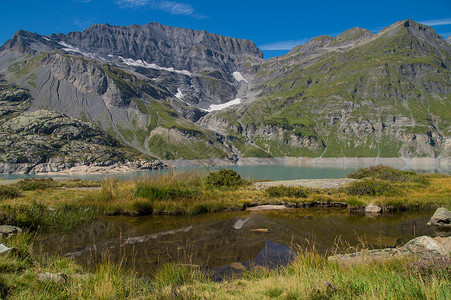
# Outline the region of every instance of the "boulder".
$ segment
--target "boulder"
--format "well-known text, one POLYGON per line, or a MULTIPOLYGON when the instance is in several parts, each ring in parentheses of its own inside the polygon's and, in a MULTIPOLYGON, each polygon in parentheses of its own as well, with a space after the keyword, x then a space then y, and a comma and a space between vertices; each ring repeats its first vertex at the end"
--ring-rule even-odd
POLYGON ((439 208, 438 208, 427 224, 428 225, 430 225, 442 227, 446 227, 451 228, 451 211, 443 207, 439 208))
POLYGON ((369 250, 347 254, 341 254, 328 257, 328 261, 335 261, 344 264, 354 264, 372 261, 381 261, 393 258, 410 257, 414 257, 418 259, 425 260, 433 258, 447 257, 451 257, 451 237, 440 238, 440 237, 432 238, 428 236, 421 236, 410 241, 404 245, 396 248, 390 248, 373 250, 369 250))
POLYGON ((67 275, 66 275, 62 273, 54 273, 47 272, 43 273, 39 273, 37 276, 38 281, 44 282, 49 281, 61 284, 65 284, 66 283, 68 279, 67 275))
POLYGON ((18 227, 9 225, 1 225, 0 228, 0 237, 5 238, 11 237, 12 236, 16 234, 18 234, 22 232, 22 229, 18 227))
POLYGON ((400 255, 413 255, 425 259, 442 256, 443 257, 449 257, 451 252, 451 237, 442 238, 440 237, 432 238, 428 236, 421 236, 410 241, 403 246, 397 248, 400 255))
POLYGON ((365 214, 378 214, 382 213, 382 208, 378 206, 373 204, 370 204, 365 207, 365 214))

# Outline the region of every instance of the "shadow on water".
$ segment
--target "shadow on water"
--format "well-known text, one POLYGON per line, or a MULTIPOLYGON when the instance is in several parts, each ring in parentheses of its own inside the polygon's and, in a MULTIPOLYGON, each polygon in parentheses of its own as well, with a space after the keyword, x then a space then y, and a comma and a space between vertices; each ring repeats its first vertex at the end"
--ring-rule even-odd
POLYGON ((274 267, 286 264, 294 258, 294 249, 314 249, 321 253, 330 254, 334 251, 340 252, 354 250, 358 247, 379 248, 392 247, 406 242, 415 237, 423 235, 435 236, 436 232, 426 224, 433 212, 409 212, 388 214, 376 217, 368 217, 343 210, 323 208, 319 209, 292 209, 281 211, 250 211, 189 216, 102 217, 96 220, 90 225, 68 234, 41 235, 36 244, 37 249, 49 254, 60 254, 72 257, 85 266, 92 267, 101 262, 107 253, 110 260, 123 263, 126 268, 134 268, 139 274, 152 275, 158 267, 166 263, 179 263, 205 267, 212 271, 216 279, 257 266, 265 266, 274 267))

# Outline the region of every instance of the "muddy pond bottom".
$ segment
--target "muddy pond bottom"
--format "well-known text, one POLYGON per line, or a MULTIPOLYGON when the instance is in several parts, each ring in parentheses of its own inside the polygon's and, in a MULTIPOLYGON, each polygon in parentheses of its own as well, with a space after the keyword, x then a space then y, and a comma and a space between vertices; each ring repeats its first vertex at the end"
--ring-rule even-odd
POLYGON ((132 268, 141 275, 152 275, 161 266, 167 263, 185 264, 194 267, 208 268, 219 278, 261 265, 272 267, 288 264, 299 249, 315 250, 321 253, 331 254, 348 250, 352 247, 379 248, 394 247, 422 235, 436 236, 441 234, 426 224, 434 211, 392 213, 375 217, 370 217, 360 214, 351 213, 346 210, 318 208, 320 209, 292 209, 273 211, 247 211, 186 216, 104 217, 94 220, 91 224, 71 233, 44 235, 39 236, 36 246, 38 250, 51 255, 65 255, 88 267, 92 267, 107 260, 122 264, 126 268, 132 268))

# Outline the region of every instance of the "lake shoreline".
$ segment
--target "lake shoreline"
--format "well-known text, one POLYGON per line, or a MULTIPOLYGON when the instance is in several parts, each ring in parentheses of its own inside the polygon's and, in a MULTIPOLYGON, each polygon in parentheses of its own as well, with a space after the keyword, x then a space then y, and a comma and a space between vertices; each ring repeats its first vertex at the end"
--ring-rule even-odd
POLYGON ((283 157, 265 158, 252 157, 248 158, 241 158, 236 161, 232 161, 227 159, 210 159, 188 160, 181 159, 175 160, 163 160, 163 162, 176 168, 184 167, 209 166, 241 166, 264 165, 281 165, 292 166, 315 167, 349 168, 356 167, 368 167, 382 164, 399 169, 406 169, 410 168, 424 170, 451 169, 451 160, 449 157, 441 158, 431 158, 427 157, 417 158, 411 158, 395 157, 391 158, 371 157, 363 157, 359 158, 355 157, 332 157, 328 158, 318 157, 283 157))
POLYGON ((26 171, 31 168, 26 164, 17 164, 21 166, 14 166, 14 164, 2 163, 0 168, 1 174, 22 174, 46 176, 73 175, 96 175, 121 174, 147 170, 176 169, 180 168, 203 167, 221 166, 225 167, 232 166, 259 166, 266 165, 299 167, 356 168, 361 168, 378 165, 384 165, 393 167, 402 170, 408 170, 412 169, 428 172, 435 172, 440 169, 446 173, 451 173, 451 160, 449 157, 441 158, 430 158, 426 157, 418 158, 408 158, 396 157, 392 158, 364 157, 360 158, 334 157, 327 158, 319 157, 281 157, 265 158, 251 157, 249 158, 240 158, 234 161, 224 158, 189 160, 182 159, 172 160, 163 160, 159 163, 154 163, 143 166, 138 163, 133 163, 115 164, 108 166, 102 166, 97 164, 91 165, 77 165, 61 169, 61 166, 54 167, 50 164, 46 164, 40 168, 34 168, 32 173, 26 171))

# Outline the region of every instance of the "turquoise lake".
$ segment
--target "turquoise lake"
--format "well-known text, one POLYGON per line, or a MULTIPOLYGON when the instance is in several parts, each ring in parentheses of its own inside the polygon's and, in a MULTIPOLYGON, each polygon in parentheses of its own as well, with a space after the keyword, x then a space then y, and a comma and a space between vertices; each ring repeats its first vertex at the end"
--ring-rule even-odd
MULTIPOLYGON (((144 176, 163 174, 170 172, 208 172, 212 170, 218 170, 222 168, 232 169, 236 171, 243 177, 247 179, 253 179, 262 180, 266 179, 273 180, 311 179, 342 178, 355 171, 366 166, 354 167, 332 167, 311 167, 299 166, 277 165, 247 165, 243 166, 233 165, 231 166, 190 167, 185 167, 181 168, 155 171, 143 171, 117 174, 97 175, 72 175, 50 176, 56 178, 60 177, 73 178, 77 178, 93 180, 98 180, 111 177, 123 180, 129 180, 144 176)), ((0 179, 9 180, 38 177, 50 177, 45 175, 4 174, 0 174, 0 179)), ((433 169, 426 172, 437 173, 450 174, 450 169, 433 169)), ((409 169, 424 174, 425 170, 409 169)))

